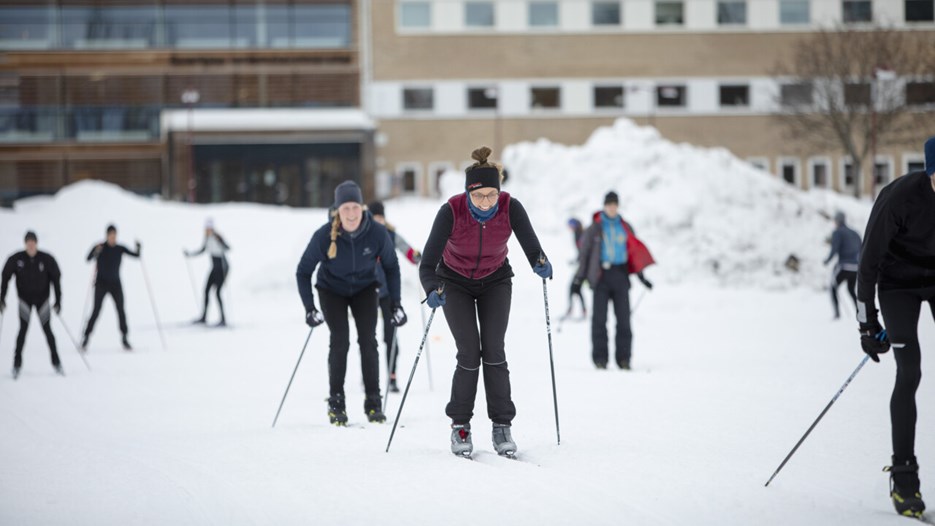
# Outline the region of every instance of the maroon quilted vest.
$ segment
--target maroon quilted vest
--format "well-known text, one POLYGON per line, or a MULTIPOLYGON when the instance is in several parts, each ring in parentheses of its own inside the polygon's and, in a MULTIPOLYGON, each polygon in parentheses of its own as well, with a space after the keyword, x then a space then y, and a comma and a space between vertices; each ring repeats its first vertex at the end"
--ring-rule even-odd
POLYGON ((453 212, 453 222, 452 231, 443 253, 443 261, 448 268, 469 279, 481 279, 492 274, 504 264, 508 253, 507 244, 512 232, 509 216, 510 195, 501 191, 499 195, 497 213, 485 223, 479 223, 470 213, 466 194, 459 194, 450 198, 448 202, 453 212))

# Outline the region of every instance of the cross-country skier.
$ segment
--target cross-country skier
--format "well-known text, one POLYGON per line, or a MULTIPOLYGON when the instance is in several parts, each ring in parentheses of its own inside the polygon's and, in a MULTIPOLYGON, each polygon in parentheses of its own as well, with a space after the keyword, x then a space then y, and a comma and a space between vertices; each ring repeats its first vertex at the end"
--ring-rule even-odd
POLYGON ((17 337, 12 374, 14 379, 18 378, 22 364, 22 353, 32 309, 36 309, 49 346, 52 365, 57 373, 64 376, 64 372, 57 351, 55 339, 51 329, 51 311, 61 312, 61 300, 60 269, 55 259, 49 254, 38 250, 36 233, 30 231, 25 234, 25 250, 11 255, 3 267, 0 285, 0 314, 6 311, 5 299, 10 278, 16 275, 16 285, 19 302, 20 329, 17 337), (56 302, 50 306, 50 286, 55 290, 56 302))
POLYGON ((122 245, 117 244, 117 231, 115 225, 109 225, 106 230, 106 241, 95 245, 88 254, 87 261, 96 260, 96 274, 94 292, 94 306, 86 327, 81 345, 82 349, 87 350, 88 342, 106 295, 110 294, 113 299, 118 315, 119 325, 122 335, 122 345, 125 350, 130 351, 132 347, 128 341, 128 329, 124 307, 124 298, 120 274, 120 270, 123 254, 139 258, 141 251, 141 244, 136 241, 136 251, 132 251, 122 245))
POLYGON ((515 233, 526 259, 537 275, 543 278, 552 278, 552 265, 546 258, 525 210, 520 202, 501 190, 501 168, 488 160, 491 150, 483 146, 472 153, 475 163, 466 169, 465 192, 452 197, 438 211, 425 247, 420 268, 420 277, 430 308, 442 307, 457 348, 457 365, 453 376, 451 396, 445 412, 451 419, 451 451, 458 456, 470 456, 473 450, 471 423, 480 371, 483 367, 488 413, 493 424, 492 439, 494 448, 500 455, 514 455, 517 447, 511 436, 511 424, 516 412, 512 398, 504 341, 511 308, 513 270, 507 258, 509 237, 515 233))
MULTIPOLYGON (((392 323, 393 317, 393 303, 390 297, 385 274, 381 266, 377 265, 376 269, 379 282, 379 307, 382 314, 383 324, 383 338, 387 349, 386 360, 389 373, 389 392, 399 392, 396 379, 396 366, 398 362, 399 350, 398 335, 396 339, 396 343, 394 347, 393 342, 396 331, 392 323), (395 349, 394 356, 390 355, 391 349, 395 349)), ((421 254, 407 243, 396 231, 395 227, 386 221, 384 204, 379 201, 371 202, 367 207, 376 222, 386 227, 395 248, 412 263, 418 265, 421 260, 421 254)))
POLYGON ((833 270, 830 288, 835 320, 840 317, 839 303, 837 289, 842 282, 847 282, 847 290, 856 305, 857 300, 855 291, 857 277, 858 261, 860 253, 861 239, 858 233, 847 226, 844 212, 838 211, 834 217, 836 228, 832 235, 830 252, 823 264, 828 265, 837 256, 838 260, 833 270))
POLYGON ((605 196, 603 210, 593 214, 593 222, 585 232, 580 253, 576 282, 580 284, 586 278, 593 288, 592 332, 592 359, 597 369, 606 369, 609 357, 607 324, 608 302, 613 301, 616 323, 615 356, 618 366, 624 370, 630 370, 632 339, 629 296, 630 284, 629 275, 635 273, 646 288, 652 290, 652 284, 641 272, 654 261, 644 244, 637 238, 633 229, 619 214, 619 199, 616 192, 610 191, 605 196))
POLYGON ((398 327, 406 324, 407 318, 400 301, 400 272, 395 250, 385 227, 373 220, 372 216, 363 206, 362 192, 356 182, 346 181, 336 187, 333 219, 317 230, 313 235, 298 265, 296 274, 298 290, 306 311, 306 322, 311 328, 326 322, 330 332, 329 366, 330 396, 328 400, 328 413, 331 424, 343 426, 347 421, 344 385, 349 345, 348 308, 354 318, 357 330, 365 392, 364 410, 370 422, 384 422, 379 381, 379 360, 376 337, 378 301, 376 266, 380 265, 386 274, 387 286, 393 305, 393 325, 398 327), (318 291, 322 312, 317 311, 310 279, 317 268, 318 274, 315 287, 318 291))
MULTIPOLYGON (((569 305, 563 319, 566 319, 572 316, 575 296, 580 302, 583 319, 587 317, 587 311, 585 299, 582 293, 582 281, 573 277, 569 291, 569 305)), ((576 218, 570 218, 567 223, 569 228, 572 232, 576 250, 575 264, 580 256, 584 230, 582 223, 576 218)))
POLYGON ((203 245, 199 250, 194 252, 184 251, 185 258, 199 255, 207 251, 212 259, 212 268, 205 287, 204 298, 204 308, 202 317, 194 322, 205 324, 211 287, 215 287, 217 301, 221 318, 218 326, 226 326, 226 321, 221 292, 224 282, 229 271, 229 267, 226 257, 226 252, 231 249, 222 236, 215 231, 213 221, 209 218, 205 224, 205 236, 203 245))
POLYGON ((935 314, 935 178, 935 136, 925 143, 925 170, 909 173, 897 179, 882 189, 874 204, 867 224, 859 263, 857 292, 859 329, 862 349, 875 361, 879 362, 878 354, 887 352, 892 344, 897 370, 895 384, 890 403, 893 451, 890 473, 891 497, 897 513, 920 518, 925 507, 920 491, 919 468, 915 453, 915 430, 917 415, 915 396, 921 377, 921 356, 918 327, 921 306, 925 302, 935 314), (879 288, 879 301, 886 330, 880 325, 875 304, 875 290, 879 288))

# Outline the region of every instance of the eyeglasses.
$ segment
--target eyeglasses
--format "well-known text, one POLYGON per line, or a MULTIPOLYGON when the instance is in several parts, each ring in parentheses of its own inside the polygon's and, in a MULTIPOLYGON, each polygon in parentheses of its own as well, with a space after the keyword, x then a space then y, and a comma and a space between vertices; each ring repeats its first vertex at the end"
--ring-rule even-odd
POLYGON ((489 203, 495 203, 499 196, 499 191, 495 191, 487 194, 482 194, 478 192, 472 192, 469 194, 472 200, 477 203, 481 203, 485 201, 489 203))

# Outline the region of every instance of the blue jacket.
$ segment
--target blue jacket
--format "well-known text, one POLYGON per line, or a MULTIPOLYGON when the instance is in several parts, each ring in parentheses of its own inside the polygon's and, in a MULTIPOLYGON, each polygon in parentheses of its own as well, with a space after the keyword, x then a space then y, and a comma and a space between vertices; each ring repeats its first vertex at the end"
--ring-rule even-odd
POLYGON ((400 270, 393 244, 385 227, 373 221, 371 214, 365 210, 362 223, 354 237, 341 230, 336 240, 337 252, 335 259, 329 259, 327 253, 330 243, 331 222, 327 223, 314 233, 298 265, 296 273, 298 290, 307 312, 315 308, 315 304, 311 284, 311 276, 319 265, 316 287, 350 298, 378 281, 376 268, 378 259, 386 275, 389 292, 395 304, 400 305, 400 270))

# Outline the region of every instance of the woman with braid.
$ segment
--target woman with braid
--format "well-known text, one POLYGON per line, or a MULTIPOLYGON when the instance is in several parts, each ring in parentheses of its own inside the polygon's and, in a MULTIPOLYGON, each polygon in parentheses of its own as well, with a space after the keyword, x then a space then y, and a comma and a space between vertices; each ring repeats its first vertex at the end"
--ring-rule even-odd
POLYGON ((328 413, 331 424, 345 426, 347 421, 344 385, 349 345, 348 309, 353 316, 357 330, 365 392, 364 410, 370 422, 385 422, 379 385, 379 359, 376 336, 378 304, 378 281, 376 268, 379 263, 386 276, 387 286, 393 305, 392 325, 401 326, 408 320, 400 302, 400 272, 394 246, 385 227, 374 220, 364 207, 361 189, 353 181, 345 181, 336 188, 332 219, 314 233, 298 265, 296 274, 299 293, 306 311, 306 323, 312 328, 326 322, 330 332, 328 365, 330 386, 328 413), (318 270, 316 286, 321 304, 321 313, 316 306, 310 281, 317 266, 318 270))

